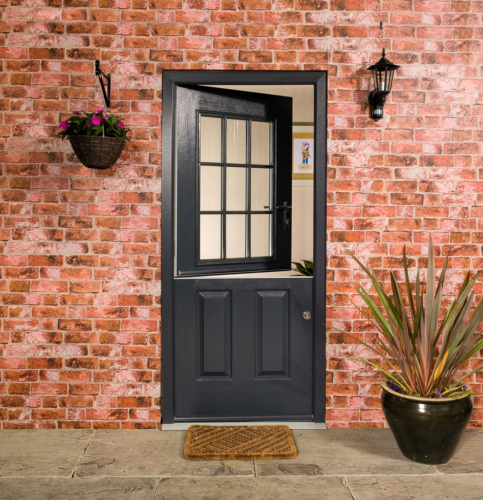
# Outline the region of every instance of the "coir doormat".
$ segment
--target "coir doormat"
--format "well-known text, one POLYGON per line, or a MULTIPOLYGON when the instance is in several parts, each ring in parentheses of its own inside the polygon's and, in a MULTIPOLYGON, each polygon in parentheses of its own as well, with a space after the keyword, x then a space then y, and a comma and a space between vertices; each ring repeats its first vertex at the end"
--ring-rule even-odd
POLYGON ((243 460, 266 459, 285 459, 297 457, 297 453, 292 434, 288 426, 284 425, 228 426, 215 426, 193 425, 188 428, 184 449, 185 458, 192 460, 243 460))

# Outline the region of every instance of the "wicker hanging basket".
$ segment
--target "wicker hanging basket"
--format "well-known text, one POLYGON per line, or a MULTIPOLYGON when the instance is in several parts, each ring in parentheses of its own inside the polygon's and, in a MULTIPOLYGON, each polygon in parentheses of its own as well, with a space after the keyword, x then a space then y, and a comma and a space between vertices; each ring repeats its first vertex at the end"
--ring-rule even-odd
POLYGON ((121 155, 125 144, 126 140, 112 137, 96 136, 91 136, 73 135, 68 137, 75 154, 83 165, 89 168, 98 169, 106 169, 114 165, 121 155))

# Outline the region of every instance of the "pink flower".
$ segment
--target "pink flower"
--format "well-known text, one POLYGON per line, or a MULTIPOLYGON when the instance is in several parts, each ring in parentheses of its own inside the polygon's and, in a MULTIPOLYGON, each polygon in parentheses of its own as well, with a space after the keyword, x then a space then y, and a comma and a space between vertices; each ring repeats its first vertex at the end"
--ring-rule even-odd
POLYGON ((93 116, 92 119, 92 124, 94 125, 98 125, 102 122, 101 121, 100 117, 96 116, 93 116))
POLYGON ((91 126, 93 124, 90 122, 86 122, 87 126, 91 126))
POLYGON ((61 121, 60 126, 63 130, 66 130, 67 129, 69 125, 68 121, 64 120, 65 121, 61 121))
POLYGON ((77 115, 81 115, 81 111, 74 111, 73 114, 79 116, 77 115))
POLYGON ((124 123, 120 121, 118 124, 118 127, 121 129, 125 128, 124 127, 124 123))
POLYGON ((98 108, 100 109, 97 109, 96 113, 101 113, 105 110, 102 108, 98 108))

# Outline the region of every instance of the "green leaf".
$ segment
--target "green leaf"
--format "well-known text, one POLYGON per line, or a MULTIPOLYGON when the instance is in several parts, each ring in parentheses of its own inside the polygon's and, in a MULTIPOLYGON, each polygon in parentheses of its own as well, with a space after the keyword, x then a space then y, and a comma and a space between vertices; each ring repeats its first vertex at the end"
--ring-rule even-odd
POLYGON ((359 357, 360 360, 372 366, 383 373, 390 378, 399 386, 404 390, 410 392, 411 392, 398 378, 394 376, 386 370, 385 370, 381 367, 364 358, 359 357))
POLYGON ((407 293, 410 306, 411 314, 413 323, 415 322, 415 318, 416 310, 415 308, 411 290, 409 278, 409 274, 407 261, 406 254, 406 245, 404 245, 403 250, 403 261, 405 276, 407 293))
POLYGON ((461 384, 463 380, 467 379, 469 377, 475 373, 479 372, 479 371, 483 370, 483 365, 471 371, 461 378, 458 382, 458 384, 461 384))
POLYGON ((305 267, 313 272, 314 266, 313 262, 312 261, 303 259, 304 264, 305 262, 305 267))
POLYGON ((303 265, 297 262, 292 262, 296 267, 297 268, 292 271, 298 272, 303 275, 306 276, 313 276, 313 265, 312 268, 309 268, 306 263, 311 261, 306 261, 304 260, 305 265, 303 265))

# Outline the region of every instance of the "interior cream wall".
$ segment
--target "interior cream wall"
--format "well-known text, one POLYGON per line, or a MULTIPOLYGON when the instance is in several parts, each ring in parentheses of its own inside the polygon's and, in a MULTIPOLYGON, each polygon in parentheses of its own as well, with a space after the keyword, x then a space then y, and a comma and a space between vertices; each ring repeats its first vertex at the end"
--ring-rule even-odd
POLYGON ((304 123, 314 123, 314 100, 313 87, 309 85, 264 85, 260 86, 254 85, 220 85, 218 86, 210 85, 210 87, 224 88, 234 90, 292 97, 293 101, 293 121, 296 123, 306 122, 304 123))
MULTIPOLYGON (((313 211, 314 207, 313 192, 313 179, 292 179, 293 188, 292 201, 292 261, 299 261, 303 259, 313 260, 313 211)), ((293 121, 297 128, 297 132, 313 132, 314 112, 314 95, 312 86, 300 86, 268 85, 261 86, 241 85, 226 85, 215 87, 243 91, 293 97, 293 121)))
MULTIPOLYGON (((313 237, 314 233, 313 218, 314 205, 313 188, 313 179, 292 179, 292 257, 292 261, 296 262, 305 259, 313 260, 313 237)), ((314 129, 313 126, 297 126, 297 132, 306 132, 313 133, 314 129)))

